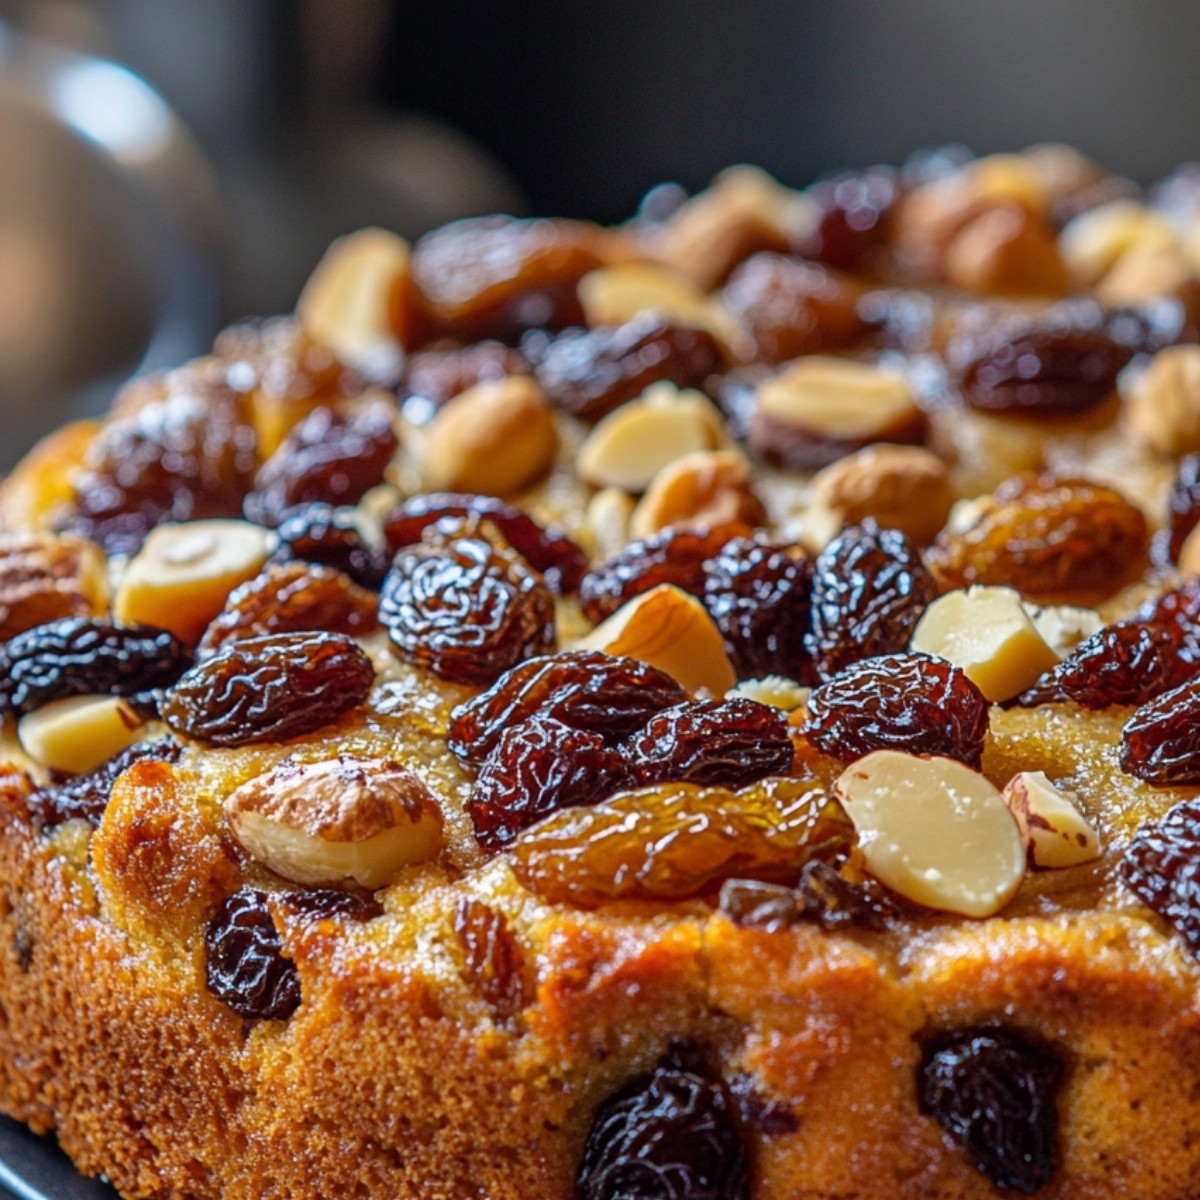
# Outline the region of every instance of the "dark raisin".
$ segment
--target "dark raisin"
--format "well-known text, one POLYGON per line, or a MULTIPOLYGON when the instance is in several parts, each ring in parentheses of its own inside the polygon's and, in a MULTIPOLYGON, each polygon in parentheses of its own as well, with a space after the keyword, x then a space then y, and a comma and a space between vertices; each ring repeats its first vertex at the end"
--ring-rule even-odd
POLYGON ((786 885, 752 879, 732 878, 723 882, 719 895, 718 908, 729 920, 741 927, 773 932, 788 928, 800 922, 805 914, 805 901, 797 889, 786 885))
POLYGON ((254 480, 254 491, 245 498, 245 514, 250 520, 276 528, 291 510, 317 501, 334 505, 355 505, 370 489, 384 482, 385 472, 398 446, 398 439, 393 425, 394 411, 390 402, 375 402, 360 408, 340 412, 323 406, 315 409, 288 434, 274 454, 261 466, 254 480))
POLYGON ((1194 955, 1200 957, 1200 799, 1192 798, 1175 805, 1164 816, 1141 827, 1124 853, 1119 868, 1122 882, 1150 908, 1175 928, 1194 955))
POLYGON ((614 556, 592 568, 581 580, 579 595, 581 608, 589 620, 599 623, 633 598, 662 584, 671 584, 699 598, 704 598, 706 583, 705 563, 716 555, 732 539, 750 534, 747 526, 724 524, 708 529, 697 530, 681 526, 670 526, 646 539, 630 542, 614 556))
POLYGON ((330 567, 340 571, 362 587, 378 592, 390 564, 388 556, 365 541, 351 513, 323 503, 313 503, 286 516, 277 529, 279 544, 272 561, 283 562, 298 560, 330 567))
POLYGON ((913 754, 953 757, 978 771, 989 726, 989 704, 977 686, 957 666, 928 654, 906 653, 876 657, 853 664, 811 693, 803 733, 819 750, 847 764, 876 750, 891 749, 913 754))
POLYGON ((468 982, 478 990, 501 1022, 511 1021, 528 1003, 523 951, 503 915, 479 900, 464 896, 457 901, 454 925, 455 933, 464 954, 464 975, 468 982))
POLYGON ((342 888, 313 887, 283 894, 275 901, 291 915, 302 921, 316 921, 331 918, 345 918, 360 923, 383 916, 384 908, 372 895, 349 891, 342 888))
POLYGON ((592 651, 572 651, 530 660, 508 671, 486 691, 452 710, 448 743, 452 752, 468 765, 479 765, 495 750, 506 730, 540 714, 556 719, 574 729, 602 734, 608 746, 617 747, 656 713, 690 698, 680 684, 662 671, 639 660, 592 651))
POLYGON ((385 521, 385 535, 388 552, 393 555, 402 548, 420 542, 426 529, 447 518, 483 518, 495 525, 512 548, 543 576, 547 584, 555 594, 564 595, 576 592, 588 565, 587 556, 581 547, 559 530, 543 528, 521 509, 493 497, 452 493, 430 493, 408 499, 391 513, 385 521))
POLYGON ((407 361, 405 372, 399 391, 405 416, 412 419, 414 412, 420 419, 417 423, 428 421, 444 403, 478 383, 502 380, 509 375, 528 374, 529 366, 521 352, 498 342, 489 341, 451 350, 430 350, 411 355, 407 361))
POLYGON ((750 1200, 750 1173, 747 1155, 734 1122, 731 1103, 724 1086, 705 1077, 697 1066, 667 1057, 652 1072, 633 1081, 601 1105, 590 1128, 576 1182, 577 1200, 750 1200))
POLYGON ((1127 773, 1157 786, 1200 784, 1200 679, 1194 679, 1159 696, 1138 708, 1125 725, 1122 734, 1121 768, 1127 773))
POLYGON ((240 1016, 250 1019, 288 1019, 301 1002, 300 978, 293 961, 282 955, 282 941, 269 910, 266 895, 260 891, 244 889, 225 900, 205 928, 206 984, 209 991, 240 1016))
POLYGON ((127 696, 172 684, 185 672, 192 658, 186 647, 169 631, 145 627, 119 627, 100 619, 76 617, 57 620, 16 635, 0 648, 0 708, 25 713, 54 700, 82 694, 100 693, 127 696))
POLYGON ((624 754, 607 746, 601 734, 572 728, 551 716, 538 714, 505 731, 480 770, 467 805, 480 845, 490 853, 508 846, 519 833, 550 813, 599 801, 631 782, 624 754))
POLYGON ((830 541, 814 562, 811 599, 811 630, 806 640, 818 678, 827 680, 858 660, 903 650, 924 609, 937 596, 937 587, 918 551, 901 531, 879 528, 872 520, 847 528, 830 541))
POLYGON ((721 352, 715 339, 706 331, 675 325, 652 313, 642 313, 624 325, 568 330, 542 346, 534 336, 522 345, 534 363, 535 376, 554 403, 568 413, 586 420, 597 420, 640 394, 651 384, 664 379, 682 388, 700 388, 721 363, 721 352))
POLYGON ((828 931, 854 927, 877 932, 886 930, 889 921, 899 915, 898 909, 885 892, 882 884, 869 878, 856 882, 846 878, 831 865, 819 859, 806 863, 801 874, 799 890, 804 902, 805 916, 815 920, 828 931))
POLYGON ((840 270, 860 270, 870 267, 873 257, 888 241, 889 219, 899 192, 899 180, 896 170, 887 166, 875 166, 862 171, 842 173, 816 183, 807 190, 817 204, 817 220, 811 231, 793 245, 793 250, 804 258, 815 260, 840 270))
POLYGON ((97 826, 108 804, 117 778, 136 763, 143 761, 177 762, 181 755, 181 746, 171 738, 164 738, 154 742, 136 743, 121 752, 90 773, 78 776, 63 783, 42 788, 32 793, 28 799, 29 809, 36 822, 44 829, 74 818, 81 818, 97 826))
POLYGON ((730 1076, 727 1082, 728 1094, 738 1114, 738 1125, 742 1130, 756 1132, 768 1138, 783 1136, 797 1132, 801 1124, 789 1104, 782 1101, 765 1099, 759 1091, 752 1075, 739 1073, 730 1076))
POLYGON ((777 709, 746 699, 693 701, 671 707, 653 716, 628 744, 630 767, 639 786, 677 780, 709 785, 744 786, 770 775, 785 773, 791 768, 794 754, 786 715, 777 709))
POLYGON ((277 742, 311 733, 343 716, 366 699, 375 678, 370 660, 354 640, 343 635, 317 632, 267 636, 238 641, 190 670, 167 694, 160 705, 162 717, 173 730, 188 737, 225 746, 236 746, 258 741, 277 742))
POLYGON ((1131 620, 1151 625, 1169 632, 1178 646, 1200 655, 1200 578, 1187 578, 1179 587, 1170 590, 1142 605, 1131 620))
POLYGON ((734 538, 703 564, 704 580, 703 603, 721 632, 732 663, 739 679, 757 679, 774 673, 807 685, 815 681, 811 657, 804 636, 810 625, 811 567, 804 557, 785 547, 764 544, 747 538, 734 538))
POLYGON ((555 641, 554 598, 540 576, 515 551, 495 548, 481 537, 461 537, 447 543, 413 546, 398 552, 381 591, 379 617, 401 657, 429 669, 442 678, 477 684, 487 684, 524 659, 551 651, 555 641))
POLYGON ((1188 454, 1180 460, 1169 498, 1169 555, 1171 563, 1177 563, 1184 541, 1200 521, 1200 454, 1188 454))
POLYGON ((965 1150, 975 1166, 996 1186, 1033 1194, 1052 1181, 1057 1163, 1057 1119, 1056 1094, 1063 1067, 1057 1058, 1013 1030, 1003 1028, 962 1029, 935 1039, 924 1048, 918 1073, 920 1103, 965 1150))

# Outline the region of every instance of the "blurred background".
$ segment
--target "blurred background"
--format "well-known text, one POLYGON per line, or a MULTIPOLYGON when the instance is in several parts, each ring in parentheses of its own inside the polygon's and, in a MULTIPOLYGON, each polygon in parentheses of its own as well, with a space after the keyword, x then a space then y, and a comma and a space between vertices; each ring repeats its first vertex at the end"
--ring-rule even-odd
POLYGON ((0 0, 0 421, 0 469, 15 460, 39 432, 106 404, 120 378, 204 351, 218 325, 241 315, 287 311, 328 241, 351 228, 378 223, 411 237, 457 216, 501 210, 622 220, 650 185, 671 178, 695 190, 730 162, 753 161, 797 186, 838 167, 900 161, 916 147, 954 141, 981 153, 1047 140, 1069 140, 1109 168, 1147 184, 1198 155, 1200 8, 1189 0, 752 0, 610 0, 605 4, 460 0, 0 0))

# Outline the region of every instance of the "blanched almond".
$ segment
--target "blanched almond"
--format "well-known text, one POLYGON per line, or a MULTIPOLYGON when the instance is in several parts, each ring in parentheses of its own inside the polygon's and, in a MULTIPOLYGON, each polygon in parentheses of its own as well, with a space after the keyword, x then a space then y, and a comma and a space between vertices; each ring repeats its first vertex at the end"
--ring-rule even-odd
POLYGON ((911 650, 939 656, 959 666, 991 702, 997 703, 1018 695, 1059 662, 1059 655, 1045 642, 1025 610, 1019 591, 1006 587, 976 586, 943 594, 926 608, 912 634, 911 650))
POLYGON ((855 826, 867 869, 899 894, 928 907, 972 917, 987 917, 1001 910, 1015 894, 1025 874, 1026 854, 1021 832, 1001 793, 981 774, 950 758, 917 756, 886 750, 873 752, 848 767, 835 782, 834 791, 855 826))
POLYGON ((738 451, 700 451, 671 462, 658 472, 630 518, 630 536, 635 539, 648 537, 659 530, 674 525, 709 527, 731 523, 758 525, 766 521, 765 510, 754 489, 749 465, 738 451))
POLYGON ((302 884, 355 882, 366 888, 380 888, 392 882, 404 866, 432 859, 440 846, 443 821, 440 808, 421 780, 410 770, 390 760, 355 758, 344 754, 335 759, 309 764, 287 762, 268 774, 245 783, 225 799, 224 808, 236 838, 252 857, 283 877, 302 884))
POLYGON ((1043 772, 1021 772, 1006 785, 1003 795, 1018 824, 1034 866, 1046 868, 1067 867, 1094 860, 1100 856, 1099 840, 1095 831, 1069 794, 1053 785, 1043 772))
POLYGON ((17 734, 21 746, 32 759, 53 770, 74 774, 89 773, 138 740, 142 721, 124 699, 107 695, 82 695, 52 702, 22 717, 18 723, 17 734))
POLYGON ((170 630, 189 645, 198 641, 210 621, 220 612, 233 589, 257 575, 271 552, 271 536, 266 529, 246 521, 214 519, 178 524, 164 524, 153 529, 136 556, 129 563, 117 589, 113 606, 114 617, 123 624, 147 624, 170 630))
POLYGON ((663 584, 630 600, 577 643, 577 648, 599 650, 615 656, 627 655, 655 666, 670 675, 690 692, 706 691, 712 697, 723 697, 736 683, 736 675, 727 655, 721 633, 700 602, 689 594, 671 585, 663 584))
POLYGON ((0 641, 5 641, 20 632, 63 617, 104 615, 108 610, 109 593, 105 553, 91 541, 69 535, 14 533, 0 535, 0 641))
POLYGON ((702 392, 680 389, 668 382, 659 382, 646 389, 641 396, 625 404, 599 422, 580 447, 576 459, 577 474, 592 487, 615 486, 634 493, 643 492, 657 473, 670 462, 696 451, 716 449, 722 441, 723 423, 719 411, 702 392))

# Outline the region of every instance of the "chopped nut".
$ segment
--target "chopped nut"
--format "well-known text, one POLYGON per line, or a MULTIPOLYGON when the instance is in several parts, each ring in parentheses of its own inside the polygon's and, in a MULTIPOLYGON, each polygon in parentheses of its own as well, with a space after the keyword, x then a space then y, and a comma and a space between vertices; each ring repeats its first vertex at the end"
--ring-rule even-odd
POLYGON ((143 722, 124 699, 107 695, 82 695, 52 702, 22 717, 18 723, 17 734, 21 746, 30 757, 51 770, 73 774, 90 772, 139 740, 139 730, 143 722))
POLYGON ((1172 458, 1200 449, 1200 346, 1182 345, 1164 349, 1156 355, 1127 404, 1128 420, 1134 435, 1149 449, 1160 456, 1172 458))
POLYGON ((730 523, 761 525, 766 519, 765 510, 753 488, 750 467, 737 451, 699 451, 670 463, 658 472, 630 518, 630 537, 640 540, 670 525, 709 527, 730 523))
POLYGON ((841 524, 858 524, 868 517, 873 518, 883 527, 900 529, 918 544, 929 544, 945 524, 957 496, 944 461, 921 447, 884 444, 865 448, 824 468, 813 479, 812 505, 837 514, 841 524))
POLYGON ((1067 867, 1094 860, 1100 856, 1099 840, 1095 831, 1068 794, 1054 786, 1043 772, 1021 772, 1006 785, 1003 796, 1017 822, 1033 866, 1045 868, 1067 867))
POLYGON ((224 808, 236 838, 250 855, 281 876, 301 884, 355 882, 372 890, 392 883, 403 866, 432 859, 440 846, 443 820, 439 806, 421 780, 410 770, 390 760, 355 758, 344 754, 335 759, 307 764, 287 762, 268 774, 245 783, 225 799, 224 808))
POLYGON ((1020 830, 1001 793, 982 775, 957 761, 940 757, 921 757, 883 749, 869 754, 848 767, 835 782, 834 791, 858 832, 859 844, 867 869, 900 895, 929 907, 973 917, 987 917, 1001 910, 1017 891, 1026 870, 1026 851, 1020 830))
POLYGON ((769 675, 759 679, 740 681, 727 695, 728 699, 745 698, 789 712, 806 707, 811 693, 811 689, 781 675, 769 675))
POLYGON ((220 612, 233 589, 259 573, 271 551, 271 534, 260 526, 245 521, 214 519, 178 524, 164 524, 153 529, 136 556, 129 563, 117 589, 112 610, 117 621, 126 624, 146 624, 169 630, 188 644, 198 642, 209 622, 220 612))
POLYGON ((87 540, 68 535, 30 534, 0 534, 0 641, 6 641, 17 633, 62 617, 103 615, 107 612, 109 596, 105 555, 99 547, 87 540))
POLYGON ((603 560, 613 557, 630 541, 629 522, 635 506, 633 498, 620 488, 610 487, 597 492, 588 504, 585 516, 585 528, 589 537, 589 547, 594 558, 603 560))
POLYGON ((721 443, 724 427, 720 413, 704 394, 693 390, 681 390, 668 382, 659 382, 646 389, 639 398, 626 403, 604 418, 583 442, 576 457, 576 472, 584 481, 595 487, 616 486, 628 492, 642 492, 665 465, 692 452, 716 449, 721 443))
POLYGON ((1165 216, 1134 200, 1117 200, 1082 213, 1069 222, 1059 235, 1060 252, 1074 281, 1082 287, 1092 287, 1105 277, 1124 256, 1135 249, 1142 253, 1149 251, 1172 251, 1177 245, 1177 236, 1165 216))
POLYGON ((624 605, 577 643, 576 648, 602 651, 611 655, 633 657, 665 671, 690 692, 706 691, 712 697, 724 696, 736 683, 736 675, 727 655, 721 633, 700 602, 689 594, 669 584, 663 584, 637 596, 624 605))
POLYGON ((943 273, 947 283, 988 296, 1063 296, 1069 289, 1068 274, 1060 256, 1054 232, 1043 218, 1033 214, 1023 204, 1013 202, 990 207, 963 227, 950 241, 945 250, 943 273))
POLYGON ((1060 659, 1066 658, 1080 643, 1102 629, 1105 623, 1099 612, 1094 609, 1067 605, 1055 605, 1039 607, 1026 603, 1025 608, 1039 634, 1060 659))
POLYGON ((1023 606, 1020 592, 1008 587, 977 586, 944 594, 926 608, 912 635, 911 650, 941 657, 959 666, 991 702, 997 703, 1018 695, 1059 662, 1059 656, 1044 640, 1023 606))
POLYGON ((552 467, 559 441, 551 406, 540 386, 529 376, 513 376, 500 381, 479 383, 445 403, 429 427, 424 453, 424 474, 431 490, 462 491, 501 496, 511 495, 534 483, 552 467))

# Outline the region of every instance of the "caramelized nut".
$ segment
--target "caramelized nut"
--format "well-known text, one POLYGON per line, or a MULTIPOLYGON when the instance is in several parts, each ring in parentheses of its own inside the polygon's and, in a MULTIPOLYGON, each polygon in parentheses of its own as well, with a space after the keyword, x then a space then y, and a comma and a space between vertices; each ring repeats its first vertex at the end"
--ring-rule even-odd
POLYGON ((52 702, 22 717, 18 723, 17 736, 22 747, 29 756, 51 770, 81 775, 90 772, 139 740, 139 730, 143 722, 123 698, 107 695, 80 695, 52 702))
POLYGON ((260 572, 271 551, 271 535, 264 528, 246 521, 215 519, 177 524, 163 524, 152 530, 137 555, 130 561, 115 593, 113 613, 117 621, 127 625, 144 624, 167 629, 189 645, 197 642, 212 619, 222 610, 231 591, 260 572))
POLYGON ((701 528, 713 528, 726 524, 761 525, 766 519, 765 511, 752 485, 750 467, 737 451, 698 451, 670 463, 657 474, 630 518, 630 538, 643 539, 669 526, 678 525, 701 528))
POLYGON ((595 488, 613 486, 632 492, 643 492, 657 473, 669 463, 692 452, 716 449, 722 441, 723 427, 720 413, 706 396, 694 390, 681 390, 668 382, 660 382, 646 389, 639 398, 626 403, 603 419, 582 443, 576 458, 577 475, 595 488))
POLYGON ((970 680, 977 685, 989 701, 996 703, 1009 699, 1033 685, 1042 674, 1057 665, 1060 656, 1046 643, 1023 607, 1020 593, 1012 588, 979 586, 947 593, 928 606, 919 621, 911 639, 911 650, 939 656, 960 667, 970 680))
POLYGON ((17 633, 62 617, 103 615, 107 610, 109 595, 104 552, 92 542, 68 535, 54 536, 47 534, 1 534, 0 539, 0 641, 6 641, 17 633))
POLYGON ((1045 868, 1063 868, 1094 860, 1101 855, 1098 836, 1069 794, 1054 786, 1042 771, 1018 773, 1005 787, 1003 796, 1017 822, 1033 866, 1045 868))
POLYGON ((1182 345, 1164 349, 1157 354, 1128 402, 1127 413, 1132 432, 1148 449, 1163 457, 1176 457, 1200 449, 1200 346, 1182 345))
POLYGON ((838 524, 861 524, 866 518, 874 518, 881 527, 900 529, 917 544, 929 544, 945 524, 957 497, 947 467, 938 456, 920 447, 886 444, 867 447, 824 468, 813 478, 812 506, 837 514, 838 524))
POLYGON ((438 852, 442 829, 442 812, 426 787, 412 771, 392 761, 344 756, 317 763, 286 762, 268 774, 248 781, 227 797, 224 808, 235 836, 250 855, 281 876, 301 884, 354 882, 371 890, 391 884, 404 866, 429 860, 438 852))
POLYGON ((430 490, 508 496, 534 483, 551 468, 558 446, 558 436, 551 407, 541 387, 529 376, 513 376, 500 381, 477 384, 445 403, 429 427, 424 453, 424 471, 430 490))
POLYGON ((858 760, 839 775, 833 789, 859 834, 859 845, 869 871, 902 896, 929 907, 973 917, 987 917, 1001 910, 1018 890, 1026 868, 1026 851, 1020 830, 1001 793, 984 776, 955 760, 939 757, 921 757, 883 749, 858 760))
POLYGON ((736 684, 736 675, 728 657, 720 631, 699 601, 673 585, 663 584, 637 596, 625 604, 577 643, 576 649, 602 651, 610 655, 632 657, 656 667, 670 675, 690 692, 706 691, 712 697, 723 697, 736 684))

